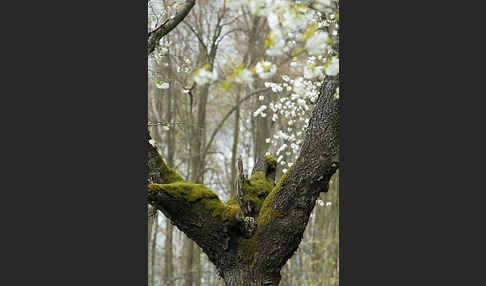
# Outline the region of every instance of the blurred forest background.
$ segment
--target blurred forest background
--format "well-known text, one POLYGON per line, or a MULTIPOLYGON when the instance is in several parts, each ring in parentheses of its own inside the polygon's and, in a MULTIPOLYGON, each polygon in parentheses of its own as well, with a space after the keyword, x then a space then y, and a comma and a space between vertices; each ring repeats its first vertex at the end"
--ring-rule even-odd
MULTIPOLYGON (((179 25, 162 39, 148 60, 148 125, 152 139, 169 166, 173 168, 188 181, 204 184, 218 194, 222 201, 226 201, 235 193, 236 161, 240 155, 248 174, 258 158, 268 154, 278 161, 277 181, 297 158, 304 131, 320 86, 326 76, 336 75, 339 71, 339 10, 337 1, 305 1, 197 0, 191 11, 179 25)), ((335 173, 330 183, 329 192, 321 194, 314 209, 299 248, 281 271, 281 285, 319 285, 330 286, 339 284, 339 174, 335 173)), ((160 212, 149 212, 148 286, 170 285, 175 286, 225 285, 204 253, 160 212)), ((153 30, 177 12, 186 1, 152 0, 148 2, 148 31, 153 30)))

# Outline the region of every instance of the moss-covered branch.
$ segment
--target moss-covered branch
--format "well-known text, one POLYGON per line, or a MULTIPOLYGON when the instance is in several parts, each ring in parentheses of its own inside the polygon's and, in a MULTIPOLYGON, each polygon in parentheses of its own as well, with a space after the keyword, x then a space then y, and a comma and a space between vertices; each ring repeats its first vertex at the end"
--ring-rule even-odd
POLYGON ((218 196, 214 192, 202 185, 184 181, 180 175, 172 169, 167 166, 159 152, 152 145, 148 143, 148 155, 147 168, 149 177, 148 194, 148 202, 156 209, 161 211, 174 224, 190 238, 198 244, 213 262, 217 263, 221 256, 221 252, 228 250, 231 230, 238 226, 237 214, 240 210, 238 206, 225 204, 219 200, 218 196))
POLYGON ((173 170, 167 166, 165 162, 162 158, 160 154, 154 146, 147 142, 148 146, 148 158, 147 163, 148 179, 150 183, 167 184, 176 182, 183 181, 183 178, 173 170))

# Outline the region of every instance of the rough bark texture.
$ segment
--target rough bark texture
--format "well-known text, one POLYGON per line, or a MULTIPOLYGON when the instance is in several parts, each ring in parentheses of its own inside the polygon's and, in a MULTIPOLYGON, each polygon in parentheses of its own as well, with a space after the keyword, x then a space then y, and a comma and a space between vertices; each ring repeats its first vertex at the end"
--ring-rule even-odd
POLYGON ((147 52, 149 56, 150 54, 154 51, 160 40, 160 39, 166 35, 178 25, 189 13, 195 4, 195 0, 188 0, 182 8, 181 10, 176 13, 173 18, 169 19, 153 31, 148 34, 147 48, 147 52))
POLYGON ((222 203, 216 194, 202 185, 186 182, 171 169, 167 167, 155 148, 149 144, 148 172, 151 179, 159 179, 163 183, 149 184, 148 201, 156 208, 160 210, 182 231, 200 246, 217 268, 226 285, 235 286, 257 286, 280 285, 280 270, 298 247, 319 193, 327 192, 330 179, 339 166, 339 100, 334 98, 335 91, 338 85, 337 79, 331 79, 321 87, 320 94, 313 111, 299 157, 292 167, 275 186, 274 181, 275 171, 273 159, 267 158, 256 165, 252 177, 241 180, 240 184, 243 200, 234 197, 226 203, 222 203), (251 237, 244 231, 245 215, 251 215, 255 219, 257 226, 251 237), (238 202, 252 202, 252 212, 244 213, 238 202))

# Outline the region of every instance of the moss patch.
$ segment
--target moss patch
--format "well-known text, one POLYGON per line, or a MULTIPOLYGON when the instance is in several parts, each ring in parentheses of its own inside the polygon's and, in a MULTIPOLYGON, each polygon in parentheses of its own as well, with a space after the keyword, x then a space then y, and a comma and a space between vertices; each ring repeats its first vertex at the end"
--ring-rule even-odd
POLYGON ((276 160, 271 157, 272 156, 266 155, 264 157, 267 167, 268 168, 267 173, 270 171, 275 171, 277 166, 277 164, 276 160))
POLYGON ((276 194, 280 189, 283 184, 289 181, 290 177, 290 173, 293 166, 293 164, 286 173, 282 177, 263 202, 261 208, 257 221, 258 227, 263 226, 268 224, 276 218, 283 216, 283 213, 273 209, 273 202, 276 194))
POLYGON ((180 181, 184 181, 182 177, 175 171, 167 166, 163 159, 161 155, 157 151, 157 154, 159 158, 161 166, 160 169, 161 177, 163 181, 164 182, 168 184, 180 181))
POLYGON ((222 221, 232 221, 236 222, 236 213, 241 210, 238 205, 230 205, 222 203, 214 192, 200 184, 195 184, 183 181, 179 182, 168 184, 151 184, 147 187, 152 191, 161 191, 174 198, 183 200, 189 202, 195 208, 209 214, 213 217, 218 218, 222 221))
MULTIPOLYGON (((257 218, 258 227, 254 235, 250 239, 239 238, 238 255, 241 261, 245 261, 251 267, 252 267, 254 260, 257 242, 261 234, 266 228, 267 225, 278 217, 282 217, 283 213, 273 209, 273 202, 275 195, 279 190, 282 184, 289 180, 289 170, 282 178, 274 188, 272 183, 266 179, 264 172, 257 172, 250 178, 251 186, 248 190, 249 192, 258 197, 258 193, 264 195, 259 201, 260 206, 257 218)), ((228 203, 237 203, 236 198, 232 198, 228 203)))
POLYGON ((250 179, 249 181, 244 182, 242 186, 245 200, 252 202, 257 215, 259 213, 263 202, 268 195, 272 191, 273 185, 266 177, 264 172, 256 172, 250 179))
MULTIPOLYGON (((268 195, 273 189, 273 183, 265 177, 265 172, 257 172, 252 175, 250 179, 244 181, 242 187, 244 195, 244 199, 247 201, 252 202, 256 215, 260 212, 263 202, 268 195)), ((233 196, 226 204, 230 206, 238 206, 238 204, 236 196, 233 196)))

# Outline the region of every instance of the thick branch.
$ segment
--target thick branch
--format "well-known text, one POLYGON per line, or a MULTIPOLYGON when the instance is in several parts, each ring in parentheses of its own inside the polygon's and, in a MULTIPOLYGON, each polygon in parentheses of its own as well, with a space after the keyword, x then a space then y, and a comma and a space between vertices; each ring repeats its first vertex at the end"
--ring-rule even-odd
POLYGON ((182 231, 199 245, 213 262, 217 264, 217 258, 223 256, 219 253, 228 249, 229 233, 230 229, 233 225, 239 223, 236 219, 236 214, 240 209, 236 207, 226 205, 221 202, 216 194, 202 185, 194 184, 184 181, 181 176, 167 166, 159 153, 154 146, 148 143, 148 153, 147 168, 149 183, 148 201, 155 208, 161 211, 182 231))
POLYGON ((257 221, 258 227, 256 233, 257 241, 254 266, 266 269, 272 274, 277 276, 281 268, 292 255, 299 245, 310 215, 320 192, 327 192, 329 180, 339 166, 339 100, 333 97, 338 86, 338 80, 333 78, 322 84, 319 97, 312 114, 303 144, 298 159, 292 167, 281 179, 264 202, 257 221))
POLYGON ((187 0, 185 4, 181 10, 172 18, 165 22, 160 26, 156 29, 148 34, 148 43, 147 47, 148 55, 152 53, 162 37, 163 37, 176 27, 188 14, 192 8, 195 4, 195 0, 187 0))

